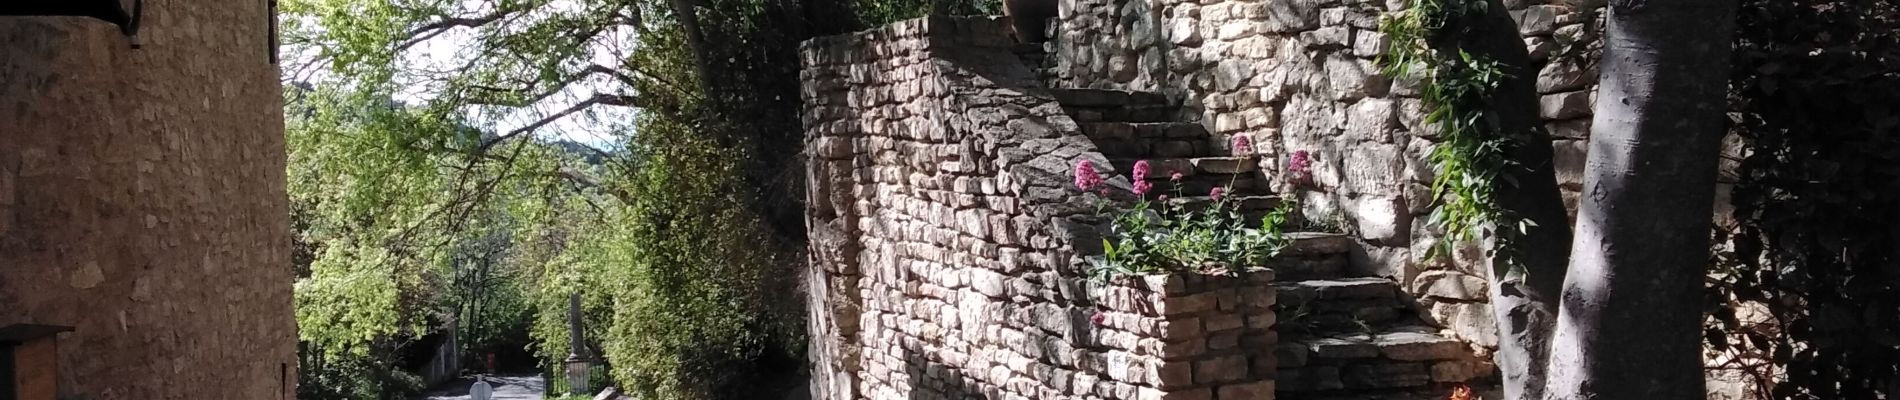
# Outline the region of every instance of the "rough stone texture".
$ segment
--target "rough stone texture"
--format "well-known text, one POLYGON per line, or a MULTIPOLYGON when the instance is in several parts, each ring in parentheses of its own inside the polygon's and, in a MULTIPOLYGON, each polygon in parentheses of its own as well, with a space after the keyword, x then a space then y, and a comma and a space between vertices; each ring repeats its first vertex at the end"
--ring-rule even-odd
MULTIPOLYGON (((1377 34, 1379 16, 1397 2, 1277 1, 1066 0, 1051 41, 1043 47, 1058 56, 1044 62, 1044 78, 1054 87, 1105 87, 1163 92, 1183 98, 1183 118, 1198 120, 1219 140, 1242 134, 1253 138, 1261 163, 1254 170, 1276 192, 1298 196, 1306 220, 1333 222, 1352 236, 1350 264, 1343 270, 1284 269, 1283 278, 1303 279, 1342 276, 1381 276, 1405 283, 1402 288, 1422 299, 1415 312, 1445 327, 1445 333, 1485 348, 1498 342, 1484 294, 1484 273, 1471 258, 1430 257, 1444 234, 1423 223, 1432 211, 1430 152, 1439 133, 1421 122, 1426 109, 1416 100, 1417 88, 1379 76, 1372 62, 1381 49, 1394 45, 1377 34), (1170 58, 1164 72, 1145 71, 1137 77, 1115 74, 1100 60, 1063 59, 1094 54, 1142 54, 1161 53, 1170 58), (1310 179, 1294 180, 1284 171, 1286 158, 1294 151, 1308 151, 1313 159, 1310 179), (1112 27, 1146 20, 1167 28, 1164 39, 1125 38, 1140 31, 1112 27)), ((1593 66, 1599 46, 1587 33, 1601 31, 1600 10, 1581 10, 1554 0, 1506 1, 1536 63, 1526 74, 1536 78, 1547 126, 1553 135, 1563 197, 1574 216, 1596 82, 1593 66)), ((1282 380, 1278 389, 1340 389, 1341 371, 1284 371, 1318 381, 1282 380)), ((1394 318, 1382 307, 1334 311, 1335 316, 1394 318)), ((1463 379, 1480 375, 1444 366, 1438 377, 1463 379)))
MULTIPOLYGON (((1130 185, 1076 120, 1089 121, 1097 138, 1170 137, 1177 129, 1106 120, 1153 100, 1145 93, 1074 91, 1051 93, 1015 55, 999 20, 930 18, 902 22, 862 33, 816 39, 803 45, 806 116, 810 153, 809 225, 812 230, 812 267, 806 277, 810 297, 814 398, 828 399, 964 398, 1213 399, 1217 392, 1258 393, 1273 387, 1271 366, 1275 346, 1273 272, 1268 270, 1231 277, 1190 274, 1117 279, 1103 286, 1087 282, 1079 268, 1082 256, 1101 252, 1091 213, 1097 202, 1115 200, 1076 191, 1070 181, 1070 166, 1089 159, 1108 177, 1112 193, 1126 193, 1130 185)), ((1183 160, 1199 176, 1237 168, 1183 160)))
MULTIPOLYGON (((1060 2, 1061 12, 1044 47, 1052 56, 1042 60, 1044 78, 1053 87, 1102 88, 1164 92, 1184 98, 1183 117, 1199 121, 1220 139, 1246 134, 1254 139, 1261 162, 1256 169, 1273 190, 1283 193, 1301 192, 1307 220, 1344 220, 1363 246, 1391 249, 1362 251, 1370 256, 1413 252, 1414 242, 1437 241, 1436 234, 1414 235, 1411 222, 1431 213, 1430 207, 1392 207, 1396 204, 1430 205, 1429 191, 1407 191, 1408 187, 1430 183, 1429 164, 1423 160, 1434 144, 1429 140, 1404 140, 1402 132, 1430 140, 1437 135, 1419 122, 1425 110, 1416 103, 1417 90, 1379 75, 1372 61, 1390 44, 1377 31, 1379 18, 1394 2, 1341 3, 1327 0, 1251 1, 1119 0, 1071 0, 1060 2), (1293 181, 1283 172, 1284 162, 1292 151, 1309 151, 1315 159, 1310 181, 1293 181), (1115 57, 1138 57, 1157 54, 1168 59, 1130 74, 1113 69, 1115 57), (1252 115, 1273 115, 1269 121, 1252 115)), ((1526 74, 1535 76, 1552 133, 1573 139, 1587 139, 1595 78, 1596 41, 1583 33, 1600 31, 1599 10, 1580 10, 1558 1, 1506 1, 1536 62, 1526 74)), ((1366 261, 1387 264, 1361 268, 1396 274, 1390 277, 1408 282, 1420 268, 1402 265, 1412 257, 1370 257, 1366 261)), ((1581 162, 1562 165, 1562 176, 1580 176, 1581 162)), ((1566 203, 1574 211, 1577 185, 1564 186, 1566 203)))
POLYGON ((142 49, 133 50, 109 23, 80 18, 16 17, 0 20, 0 116, 0 196, 0 324, 33 323, 75 326, 59 340, 61 398, 102 400, 229 399, 293 399, 296 382, 296 329, 292 310, 283 126, 277 67, 271 63, 265 1, 146 1, 142 49))
MULTIPOLYGON (((1425 223, 1435 204, 1429 155, 1440 134, 1425 124, 1416 86, 1379 75, 1373 59, 1393 44, 1377 31, 1381 14, 1398 2, 1111 0, 1064 0, 1042 46, 1021 46, 973 25, 925 27, 935 22, 914 22, 807 44, 807 125, 815 132, 812 200, 815 262, 830 256, 837 271, 812 275, 814 296, 847 306, 813 313, 814 332, 845 332, 844 339, 814 339, 815 358, 839 354, 902 354, 864 344, 905 342, 891 335, 868 341, 858 333, 917 324, 955 333, 942 325, 871 316, 891 289, 913 296, 970 293, 998 302, 1049 301, 1076 310, 1085 290, 1066 269, 1099 248, 1089 221, 1068 218, 1095 200, 1065 193, 1068 167, 1081 158, 1093 160, 1111 177, 1143 158, 1156 168, 1150 183, 1179 171, 1189 196, 1204 196, 1213 186, 1299 198, 1304 220, 1326 222, 1347 235, 1310 241, 1341 250, 1304 254, 1298 248, 1272 265, 1285 282, 1379 277, 1398 297, 1313 301, 1281 292, 1276 310, 1311 304, 1314 327, 1370 322, 1378 334, 1436 324, 1429 334, 1455 337, 1479 348, 1454 360, 1381 360, 1357 369, 1278 358, 1269 364, 1282 378, 1274 387, 1281 392, 1331 391, 1470 380, 1490 375, 1480 356, 1498 343, 1476 257, 1435 254, 1443 233, 1425 223), (1313 168, 1297 180, 1284 164, 1293 151, 1310 152, 1313 168), (949 273, 961 287, 931 282, 905 286, 888 283, 949 273), (1376 380, 1354 378, 1391 369, 1399 378, 1376 380), (1252 139, 1250 152, 1235 151, 1233 137, 1252 139), (900 273, 858 266, 899 265, 900 273), (841 239, 819 244, 826 230, 841 239)), ((1559 177, 1569 206, 1574 207, 1594 96, 1596 44, 1586 33, 1601 31, 1591 12, 1548 0, 1506 1, 1536 64, 1524 74, 1535 77, 1558 156, 1559 177)), ((1133 362, 1117 364, 1145 374, 1090 374, 1100 396, 1155 394, 1151 378, 1180 372, 1143 369, 1133 362)), ((849 360, 817 360, 851 388, 873 387, 852 373, 878 357, 858 355, 849 360)), ((1176 334, 1232 325, 1231 318, 1201 316, 1189 325, 1171 323, 1153 328, 1176 334)), ((935 299, 957 309, 965 328, 996 310, 935 299)), ((1178 299, 1182 315, 1198 315, 1203 304, 1178 299)), ((1206 337, 1208 352, 1228 348, 1228 337, 1206 337)), ((1285 329, 1284 342, 1325 337, 1285 329)), ((984 331, 976 337, 1013 337, 1020 330, 984 331)), ((961 343, 915 342, 927 349, 966 346, 961 343)), ((1220 396, 1222 388, 1170 396, 1220 396)))

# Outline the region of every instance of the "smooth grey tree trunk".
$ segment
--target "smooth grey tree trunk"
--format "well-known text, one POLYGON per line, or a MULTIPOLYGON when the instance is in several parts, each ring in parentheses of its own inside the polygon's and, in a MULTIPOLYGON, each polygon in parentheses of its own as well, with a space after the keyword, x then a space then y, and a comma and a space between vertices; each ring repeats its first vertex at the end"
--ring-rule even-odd
MULTIPOLYGON (((1519 141, 1507 156, 1517 164, 1512 180, 1495 182, 1495 195, 1500 207, 1534 224, 1509 246, 1517 264, 1513 266, 1502 259, 1491 259, 1486 269, 1490 276, 1490 303, 1495 316, 1500 340, 1494 359, 1502 375, 1506 400, 1541 400, 1549 345, 1558 308, 1556 302, 1567 266, 1572 237, 1568 217, 1556 182, 1550 136, 1542 127, 1535 84, 1537 69, 1530 59, 1507 8, 1498 0, 1490 0, 1487 15, 1462 50, 1500 62, 1510 75, 1499 83, 1486 110, 1497 119, 1499 129, 1519 141)), ((1495 238, 1486 241, 1487 250, 1497 249, 1495 238)))
POLYGON ((1723 135, 1726 79, 1736 3, 1730 0, 1611 0, 1609 6, 1599 92, 1570 267, 1563 286, 1562 302, 1552 349, 1546 393, 1550 400, 1613 399, 1675 400, 1705 398, 1700 341, 1702 283, 1709 256, 1712 207, 1720 139, 1723 135))

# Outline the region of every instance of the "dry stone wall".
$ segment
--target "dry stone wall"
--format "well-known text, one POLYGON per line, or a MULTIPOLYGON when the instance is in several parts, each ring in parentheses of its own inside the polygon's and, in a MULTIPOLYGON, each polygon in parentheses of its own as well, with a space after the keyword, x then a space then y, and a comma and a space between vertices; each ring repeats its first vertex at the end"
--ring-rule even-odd
MULTIPOLYGON (((816 39, 802 45, 810 182, 808 221, 812 231, 812 266, 805 278, 812 306, 811 323, 814 397, 823 399, 1058 398, 1101 399, 1271 399, 1273 331, 1271 273, 1225 278, 1186 275, 1124 280, 1096 287, 1081 278, 1079 255, 1100 252, 1100 239, 1087 217, 1104 198, 1071 190, 1069 168, 1078 160, 1091 160, 1113 177, 1114 169, 1011 49, 1013 44, 1000 20, 927 18, 853 34, 816 39)), ((1115 192, 1126 193, 1129 181, 1119 175, 1108 182, 1115 192)))
MULTIPOLYGON (((1235 134, 1251 136, 1262 161, 1258 169, 1278 193, 1301 200, 1307 219, 1356 236, 1351 275, 1389 277, 1400 281, 1436 319, 1461 338, 1489 348, 1497 342, 1475 248, 1467 247, 1453 258, 1427 259, 1427 249, 1438 244, 1442 235, 1424 222, 1435 204, 1430 188, 1432 169, 1426 159, 1434 145, 1432 132, 1422 124, 1423 109, 1416 87, 1381 76, 1374 60, 1392 44, 1378 31, 1381 15, 1405 5, 1403 1, 1321 0, 1063 0, 1043 52, 1041 76, 1053 87, 1125 89, 1166 93, 1184 100, 1181 118, 1200 123, 1222 143, 1235 134), (1293 151, 1308 151, 1314 159, 1310 182, 1293 182, 1283 172, 1285 161, 1293 151)), ((1536 0, 1506 0, 1536 65, 1521 74, 1536 74, 1542 115, 1553 138, 1559 183, 1573 211, 1581 179, 1595 89, 1597 11, 1536 0)))

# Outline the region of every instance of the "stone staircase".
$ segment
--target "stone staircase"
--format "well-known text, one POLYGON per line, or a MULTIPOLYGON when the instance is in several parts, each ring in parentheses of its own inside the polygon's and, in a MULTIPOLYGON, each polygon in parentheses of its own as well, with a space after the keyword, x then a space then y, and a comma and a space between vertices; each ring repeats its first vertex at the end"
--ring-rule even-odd
MULTIPOLYGON (((1290 248, 1275 262, 1279 344, 1276 350, 1278 399, 1345 399, 1443 399, 1450 385, 1490 375, 1491 366, 1475 357, 1466 343, 1440 334, 1397 283, 1386 278, 1346 276, 1351 238, 1338 234, 1299 232, 1290 248)), ((1162 94, 1094 89, 1050 89, 1056 99, 1118 170, 1127 172, 1138 159, 1150 161, 1149 179, 1156 189, 1151 198, 1167 193, 1169 201, 1185 207, 1205 207, 1212 203, 1208 192, 1217 185, 1251 217, 1256 217, 1279 205, 1252 157, 1234 157, 1225 141, 1214 136, 1199 124, 1172 121, 1180 106, 1162 94), (1177 171, 1185 177, 1178 190, 1169 177, 1177 171)))

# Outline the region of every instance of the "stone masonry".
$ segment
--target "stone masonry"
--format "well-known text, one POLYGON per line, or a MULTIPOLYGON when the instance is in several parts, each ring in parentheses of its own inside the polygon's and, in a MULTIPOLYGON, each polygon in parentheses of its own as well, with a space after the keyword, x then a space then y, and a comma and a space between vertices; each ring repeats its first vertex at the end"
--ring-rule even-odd
MULTIPOLYGON (((1378 31, 1381 15, 1404 6, 1404 0, 1064 0, 1038 62, 1044 79, 1053 87, 1117 89, 1163 93, 1183 101, 1180 119, 1199 123, 1221 143, 1233 135, 1250 135, 1261 155, 1259 169, 1274 191, 1300 200, 1307 218, 1354 236, 1348 275, 1386 277, 1399 281, 1436 323, 1483 349, 1497 346, 1476 247, 1467 246, 1451 258, 1427 258, 1427 249, 1438 245, 1442 236, 1425 222, 1435 202, 1429 185, 1434 177, 1426 158, 1434 145, 1433 132, 1420 124, 1425 111, 1413 86, 1381 76, 1374 60, 1392 44, 1378 31), (1309 151, 1314 159, 1311 183, 1290 182, 1280 170, 1292 151, 1309 151)), ((1573 214, 1584 161, 1596 80, 1594 67, 1601 9, 1580 9, 1552 0, 1505 0, 1536 65, 1518 74, 1535 75, 1545 125, 1553 137, 1559 183, 1573 214)))
MULTIPOLYGON (((1078 270, 1082 255, 1101 251, 1091 216, 1095 203, 1112 200, 1070 188, 1069 169, 1078 160, 1092 160, 1114 175, 1108 160, 1016 54, 1000 20, 934 18, 908 21, 861 33, 815 40, 804 44, 806 120, 811 146, 810 224, 813 231, 813 266, 806 283, 813 302, 814 397, 828 399, 1042 398, 1157 399, 1269 398, 1273 389, 1274 301, 1271 270, 1238 277, 1180 275, 1121 280, 1107 285, 1089 285, 1078 270)), ((1130 184, 1118 176, 1108 184, 1124 194, 1130 184)))
POLYGON ((0 324, 29 323, 73 326, 58 339, 60 399, 85 400, 292 399, 297 385, 297 328, 294 318, 281 94, 277 66, 272 63, 271 16, 265 1, 207 0, 146 0, 141 49, 132 49, 114 25, 76 17, 7 17, 0 23, 0 130, 0 324))
POLYGON ((815 397, 827 399, 970 398, 1214 399, 1296 398, 1368 390, 1398 393, 1483 378, 1491 369, 1462 341, 1441 335, 1393 278, 1355 274, 1350 260, 1360 241, 1346 235, 1301 233, 1287 253, 1264 268, 1235 278, 1189 274, 1127 278, 1095 285, 1082 278, 1083 257, 1101 252, 1096 204, 1127 199, 1128 180, 1116 173, 1137 160, 1150 160, 1161 179, 1176 170, 1190 177, 1176 200, 1194 208, 1208 204, 1207 189, 1223 185, 1244 209, 1257 214, 1277 204, 1258 154, 1237 154, 1201 123, 1180 120, 1195 107, 1165 93, 1074 88, 1051 89, 1030 66, 1063 56, 1016 45, 999 20, 931 18, 807 42, 803 47, 813 266, 804 279, 813 305, 810 322, 815 397), (1073 190, 1068 171, 1080 159, 1102 165, 1111 189, 1106 196, 1073 190))

